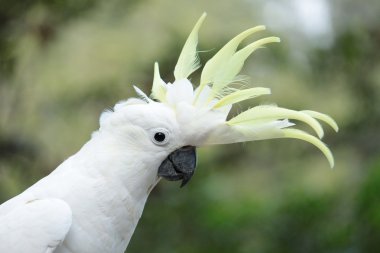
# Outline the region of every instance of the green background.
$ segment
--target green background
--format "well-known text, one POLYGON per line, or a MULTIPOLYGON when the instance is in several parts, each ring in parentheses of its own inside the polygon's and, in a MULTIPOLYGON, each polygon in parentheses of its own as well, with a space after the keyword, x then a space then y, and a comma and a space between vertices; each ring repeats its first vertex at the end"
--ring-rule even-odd
MULTIPOLYGON (((286 108, 315 110, 330 114, 338 123, 341 129, 337 135, 327 125, 324 139, 335 155, 336 167, 330 170, 327 161, 315 147, 297 140, 271 140, 198 149, 199 163, 195 176, 186 187, 179 189, 179 183, 161 181, 151 194, 142 217, 128 248, 128 252, 184 253, 207 252, 380 252, 380 218, 380 1, 331 0, 316 0, 305 9, 301 2, 314 1, 255 1, 251 0, 229 1, 144 0, 140 1, 40 0, 1 0, 0 5, 0 203, 19 193, 50 172, 66 158, 77 151, 90 137, 91 132, 97 129, 99 114, 119 101, 135 95, 132 83, 148 93, 152 82, 154 61, 159 61, 163 80, 174 81, 172 72, 183 44, 192 27, 203 11, 208 11, 208 16, 200 32, 200 56, 203 63, 236 34, 254 25, 267 24, 268 30, 263 35, 276 35, 282 38, 282 43, 268 45, 266 49, 257 51, 246 63, 243 73, 251 77, 249 83, 255 86, 271 87, 272 95, 242 104, 240 108, 234 108, 234 113, 261 103, 275 103, 286 108)), ((199 77, 198 73, 191 77, 195 84, 199 77)))

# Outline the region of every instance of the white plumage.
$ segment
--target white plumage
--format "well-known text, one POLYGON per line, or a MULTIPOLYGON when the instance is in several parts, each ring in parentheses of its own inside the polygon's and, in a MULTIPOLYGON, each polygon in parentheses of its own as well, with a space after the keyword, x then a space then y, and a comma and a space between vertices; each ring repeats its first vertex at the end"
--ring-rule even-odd
MULTIPOLYGON (((338 131, 337 125, 329 116, 312 111, 295 111, 271 105, 254 107, 228 120, 227 116, 233 104, 262 95, 271 94, 269 89, 260 87, 241 90, 232 89, 230 85, 236 78, 247 57, 255 50, 267 43, 278 42, 278 38, 270 37, 255 42, 236 52, 239 43, 248 36, 266 28, 259 25, 240 34, 223 47, 206 65, 202 73, 200 85, 195 91, 187 77, 200 66, 197 56, 196 47, 198 40, 198 31, 205 17, 205 13, 193 29, 182 51, 175 69, 176 80, 173 84, 164 82, 160 76, 157 62, 155 65, 153 86, 151 99, 140 90, 136 89, 141 99, 133 98, 115 105, 114 110, 105 112, 100 116, 100 127, 77 153, 62 163, 57 169, 21 194, 6 202, 0 206, 0 252, 15 253, 43 253, 47 252, 70 253, 120 253, 125 251, 143 210, 146 201, 150 192, 159 181, 158 170, 171 155, 184 147, 197 147, 206 145, 221 144, 273 138, 295 138, 307 141, 318 147, 326 156, 333 167, 333 158, 329 149, 318 139, 323 137, 323 129, 316 119, 324 121, 338 131), (317 137, 290 127, 296 125, 288 120, 299 120, 311 126, 317 132, 317 137)), ((179 179, 176 163, 169 159, 175 168, 166 178, 173 180, 179 179)))
POLYGON ((0 252, 46 252, 51 248, 59 247, 54 252, 94 253, 99 252, 124 252, 140 216, 149 193, 158 180, 157 169, 160 164, 176 144, 167 145, 164 152, 161 147, 153 144, 149 135, 151 129, 157 127, 164 127, 171 130, 173 134, 178 131, 167 108, 163 107, 145 108, 152 112, 152 118, 141 118, 141 113, 148 112, 142 107, 146 104, 131 104, 127 102, 106 119, 99 129, 78 153, 68 159, 49 175, 18 196, 6 202, 0 206, 0 215, 1 219, 0 228, 0 252), (38 237, 53 232, 60 236, 38 237), (64 207, 61 212, 55 213, 59 206, 64 207), (28 251, 22 251, 22 244, 28 251), (42 241, 35 242, 36 237, 42 241), (26 236, 31 233, 37 236, 26 236), (15 245, 11 242, 20 242, 15 245), (36 222, 37 217, 40 221, 36 222))

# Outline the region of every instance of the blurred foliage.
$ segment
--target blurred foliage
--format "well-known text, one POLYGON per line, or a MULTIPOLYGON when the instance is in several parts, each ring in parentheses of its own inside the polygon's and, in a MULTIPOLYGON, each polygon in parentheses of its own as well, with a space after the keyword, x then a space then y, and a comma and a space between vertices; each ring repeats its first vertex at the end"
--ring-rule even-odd
MULTIPOLYGON (((127 252, 221 252, 379 252, 378 239, 380 235, 380 131, 380 12, 380 3, 376 1, 321 1, 328 5, 331 22, 330 45, 325 37, 310 37, 299 29, 299 22, 284 28, 271 22, 281 17, 274 12, 282 5, 286 20, 294 18, 295 14, 290 6, 298 1, 207 1, 134 0, 89 1, 33 0, 19 1, 1 0, 0 5, 0 203, 19 193, 51 171, 68 156, 76 152, 98 126, 97 120, 100 113, 118 101, 134 95, 130 84, 137 84, 147 92, 152 82, 153 62, 159 60, 164 81, 173 81, 172 71, 181 48, 196 19, 206 10, 209 14, 200 34, 200 59, 204 62, 233 35, 251 26, 269 23, 269 34, 278 34, 282 39, 282 43, 257 52, 248 61, 243 72, 251 76, 251 84, 271 87, 273 95, 257 101, 261 103, 276 102, 282 106, 297 109, 308 108, 328 113, 338 121, 341 130, 337 135, 327 129, 325 139, 336 157, 336 168, 330 171, 323 156, 311 145, 291 140, 276 140, 199 149, 200 162, 196 175, 187 187, 180 189, 175 183, 161 182, 151 194, 141 220, 127 252)), ((241 106, 252 106, 252 101, 241 106)))

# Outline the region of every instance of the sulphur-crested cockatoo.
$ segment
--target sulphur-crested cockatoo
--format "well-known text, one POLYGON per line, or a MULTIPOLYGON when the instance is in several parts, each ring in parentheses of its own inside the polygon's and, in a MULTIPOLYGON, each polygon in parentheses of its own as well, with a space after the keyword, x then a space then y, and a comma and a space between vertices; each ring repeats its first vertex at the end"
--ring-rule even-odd
POLYGON ((318 120, 324 121, 338 131, 337 125, 331 117, 314 111, 296 111, 272 105, 264 105, 253 107, 229 119, 227 117, 232 105, 248 99, 270 94, 270 89, 261 87, 245 88, 234 88, 230 85, 239 81, 238 75, 246 59, 251 53, 269 43, 280 42, 278 37, 269 37, 258 40, 239 50, 237 48, 241 41, 254 33, 264 30, 265 26, 258 26, 247 30, 239 34, 230 41, 207 62, 202 71, 199 85, 195 90, 188 78, 200 65, 196 50, 198 39, 198 30, 207 15, 203 14, 191 32, 183 48, 174 71, 175 82, 166 84, 160 77, 158 64, 154 64, 154 79, 150 98, 135 86, 140 98, 132 98, 116 104, 113 110, 104 112, 100 118, 100 127, 79 151, 65 161, 49 175, 42 179, 19 195, 2 204, 0 208, 0 252, 13 253, 43 253, 47 252, 68 253, 120 253, 125 251, 143 210, 147 197, 160 178, 171 180, 182 180, 182 186, 192 178, 196 165, 196 155, 195 148, 208 145, 233 143, 274 138, 294 138, 303 140, 313 144, 323 152, 332 167, 334 162, 331 152, 320 140, 323 135, 323 130, 318 120), (316 137, 305 132, 294 128, 294 120, 304 122, 316 132, 316 137))

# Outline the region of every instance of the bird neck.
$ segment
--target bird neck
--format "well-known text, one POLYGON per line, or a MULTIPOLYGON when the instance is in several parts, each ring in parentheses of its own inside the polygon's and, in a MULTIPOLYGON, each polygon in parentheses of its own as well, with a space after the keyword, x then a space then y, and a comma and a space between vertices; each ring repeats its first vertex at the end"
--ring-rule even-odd
MULTIPOLYGON (((87 195, 83 201, 91 201, 96 202, 94 206, 102 206, 99 210, 90 210, 87 212, 101 212, 94 217, 108 217, 105 227, 112 226, 106 233, 112 237, 119 238, 118 243, 121 248, 125 249, 133 233, 142 214, 147 199, 152 189, 158 183, 157 171, 158 165, 149 163, 140 157, 142 152, 137 150, 127 142, 124 142, 110 134, 100 132, 96 132, 92 137, 81 149, 76 155, 66 161, 64 167, 71 168, 74 175, 78 173, 84 174, 85 178, 90 181, 88 189, 93 198, 89 198, 86 193, 81 195, 87 195), (80 167, 80 171, 75 170, 80 167)), ((100 224, 103 221, 95 221, 100 224)))
MULTIPOLYGON (((122 141, 113 135, 100 132, 96 132, 92 137, 90 141, 87 142, 77 154, 86 164, 85 169, 90 173, 104 178, 111 188, 118 186, 119 191, 123 191, 131 197, 136 203, 140 203, 143 206, 150 192, 158 182, 157 171, 159 164, 151 164, 147 163, 146 159, 139 159, 141 153, 132 146, 131 143, 122 141)), ((128 198, 122 200, 128 202, 128 198)), ((132 203, 124 203, 128 205, 132 203)))

